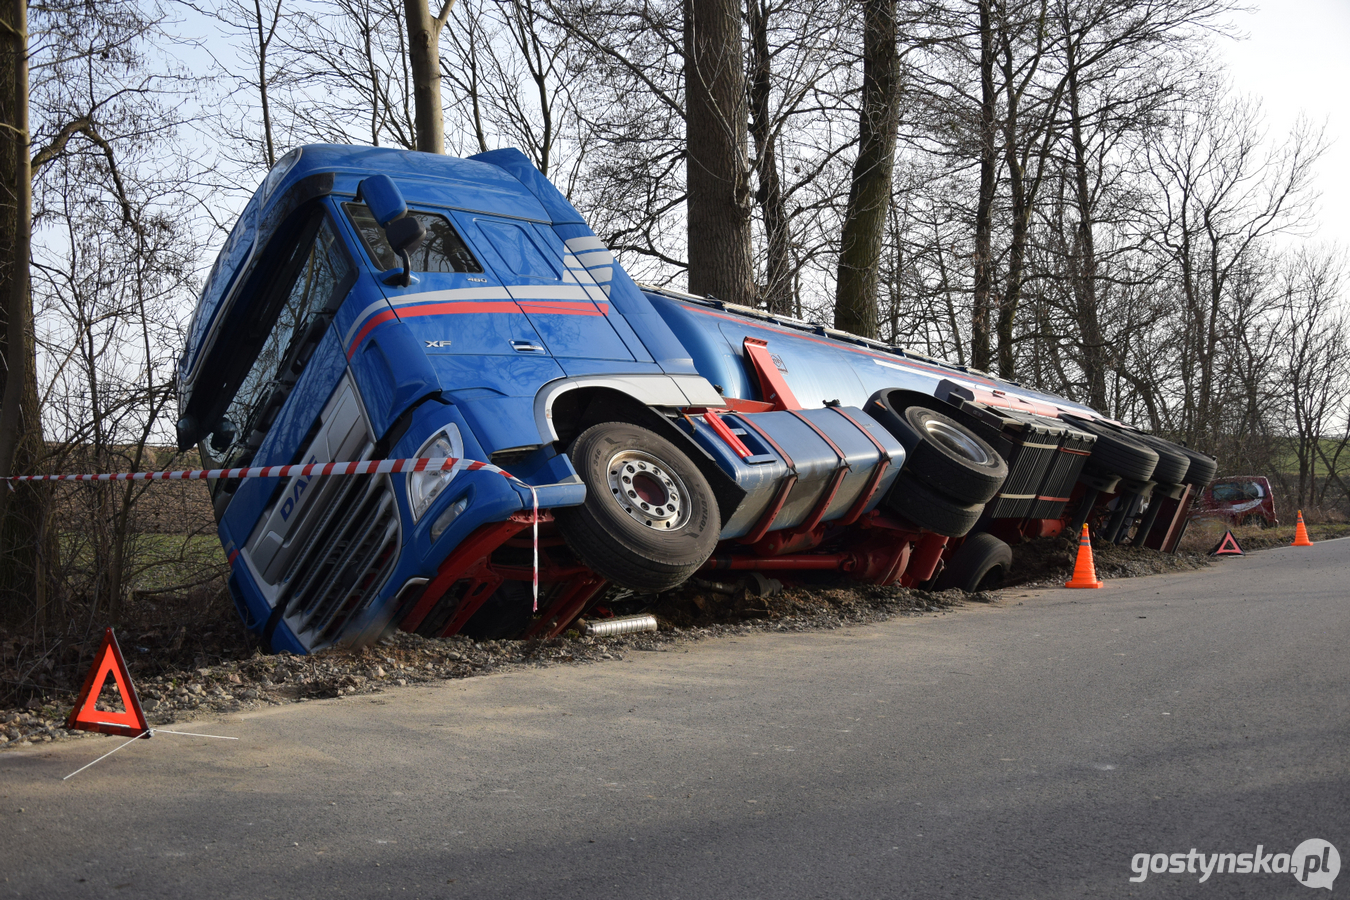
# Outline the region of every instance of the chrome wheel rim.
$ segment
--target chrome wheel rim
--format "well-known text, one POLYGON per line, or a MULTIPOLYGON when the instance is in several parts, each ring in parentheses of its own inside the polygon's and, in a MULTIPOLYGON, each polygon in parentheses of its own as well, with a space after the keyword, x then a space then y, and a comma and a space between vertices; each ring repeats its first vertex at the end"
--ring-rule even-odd
POLYGON ((630 518, 648 528, 664 531, 679 529, 689 520, 688 491, 679 476, 665 463, 652 455, 637 450, 624 450, 613 455, 606 465, 607 481, 615 502, 630 518))
POLYGON ((928 419, 924 424, 924 429, 929 438, 960 456, 979 465, 987 465, 991 459, 978 442, 963 431, 946 422, 936 419, 928 419))

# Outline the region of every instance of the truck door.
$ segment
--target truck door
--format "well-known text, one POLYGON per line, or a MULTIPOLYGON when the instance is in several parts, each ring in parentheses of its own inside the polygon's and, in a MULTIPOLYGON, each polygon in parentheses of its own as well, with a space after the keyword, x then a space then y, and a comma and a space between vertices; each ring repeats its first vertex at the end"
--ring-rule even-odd
MULTIPOLYGON (((411 209, 427 231, 427 237, 412 254, 414 283, 408 287, 383 282, 382 289, 394 315, 406 325, 439 374, 446 389, 461 392, 485 389, 499 396, 532 396, 539 384, 563 375, 556 361, 549 357, 544 339, 505 288, 491 264, 463 239, 464 223, 453 222, 447 212, 411 209)), ((375 268, 389 274, 402 268, 377 223, 363 204, 347 203, 343 205, 375 268)))
POLYGON ((579 263, 569 267, 563 243, 550 230, 530 222, 480 214, 455 213, 455 219, 473 247, 498 274, 507 293, 516 302, 542 340, 542 350, 554 356, 569 374, 595 370, 597 360, 632 362, 636 358, 608 320, 612 312, 607 298, 579 263))

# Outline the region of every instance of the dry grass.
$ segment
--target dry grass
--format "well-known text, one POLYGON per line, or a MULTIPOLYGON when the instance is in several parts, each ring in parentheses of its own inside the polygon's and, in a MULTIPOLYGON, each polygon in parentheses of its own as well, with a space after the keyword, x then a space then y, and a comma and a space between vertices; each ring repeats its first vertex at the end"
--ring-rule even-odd
MULTIPOLYGON (((1241 526, 1230 528, 1243 549, 1249 551, 1289 545, 1293 543, 1296 527, 1293 523, 1265 529, 1255 526, 1241 526)), ((1213 550, 1229 527, 1221 518, 1194 519, 1190 524, 1180 544, 1180 549, 1205 553, 1213 550)), ((1315 542, 1350 536, 1350 524, 1342 522, 1305 523, 1311 540, 1315 542)))

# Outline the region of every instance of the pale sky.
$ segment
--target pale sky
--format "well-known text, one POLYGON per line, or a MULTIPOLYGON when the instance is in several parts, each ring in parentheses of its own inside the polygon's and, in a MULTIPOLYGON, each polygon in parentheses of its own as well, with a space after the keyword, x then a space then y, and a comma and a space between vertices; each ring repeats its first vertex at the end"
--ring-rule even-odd
POLYGON ((1272 140, 1286 135, 1300 111, 1317 124, 1325 123, 1330 148, 1319 164, 1316 179, 1321 197, 1316 221, 1308 236, 1322 243, 1335 243, 1350 252, 1350 0, 1249 0, 1253 12, 1234 14, 1233 24, 1248 36, 1242 41, 1219 40, 1219 49, 1228 64, 1235 89, 1262 98, 1272 140))

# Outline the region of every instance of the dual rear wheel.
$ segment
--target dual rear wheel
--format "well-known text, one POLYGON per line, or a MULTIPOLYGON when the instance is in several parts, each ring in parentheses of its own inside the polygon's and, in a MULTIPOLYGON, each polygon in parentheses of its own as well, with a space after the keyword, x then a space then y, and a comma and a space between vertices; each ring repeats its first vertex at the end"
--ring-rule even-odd
POLYGON ((922 528, 951 538, 966 535, 980 518, 985 504, 997 494, 1008 474, 1007 464, 994 448, 973 432, 947 415, 916 405, 900 408, 899 392, 881 391, 868 401, 867 411, 900 441, 907 453, 904 465, 885 501, 888 510, 922 528))

